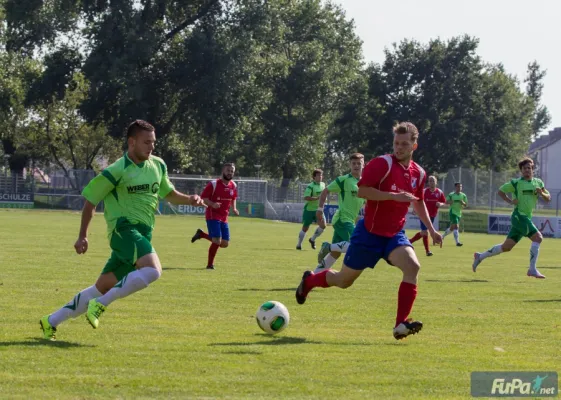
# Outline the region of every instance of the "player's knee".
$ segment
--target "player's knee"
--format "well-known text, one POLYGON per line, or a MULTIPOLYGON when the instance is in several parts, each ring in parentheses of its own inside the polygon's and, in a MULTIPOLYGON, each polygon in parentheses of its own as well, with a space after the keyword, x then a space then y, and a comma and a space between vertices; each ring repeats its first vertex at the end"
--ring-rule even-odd
POLYGON ((535 234, 532 240, 532 241, 536 243, 541 244, 543 240, 543 237, 541 233, 539 232, 535 234))
POLYGON ((220 246, 222 248, 227 248, 229 246, 229 242, 227 241, 221 241, 220 246))
POLYGON ((338 288, 344 289, 348 288, 353 285, 354 281, 354 279, 350 280, 349 279, 345 279, 340 282, 338 286, 340 287, 338 288))
POLYGON ((212 238, 212 243, 216 244, 220 246, 222 243, 222 242, 221 238, 212 238))
POLYGON ((428 235, 428 231, 424 230, 425 231, 421 231, 421 235, 424 237, 427 237, 428 235))
POLYGON ((502 247, 502 251, 505 252, 509 252, 513 249, 512 248, 511 246, 507 244, 508 245, 503 244, 502 247))

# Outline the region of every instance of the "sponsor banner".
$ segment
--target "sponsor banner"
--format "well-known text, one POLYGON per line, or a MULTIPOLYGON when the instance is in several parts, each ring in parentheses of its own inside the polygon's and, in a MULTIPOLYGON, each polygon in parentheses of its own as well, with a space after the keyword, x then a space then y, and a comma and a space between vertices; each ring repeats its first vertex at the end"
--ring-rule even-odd
MULTIPOLYGON (((557 238, 561 238, 561 218, 556 217, 534 216, 531 220, 540 231, 544 237, 557 238)), ((488 217, 488 233, 506 235, 509 231, 511 227, 511 215, 491 214, 488 217)))
MULTIPOLYGON (((160 212, 163 214, 175 214, 173 213, 192 215, 205 215, 205 207, 199 206, 181 205, 173 206, 173 210, 167 202, 160 202, 160 212)), ((264 205, 257 203, 238 202, 237 205, 240 216, 245 217, 251 217, 264 218, 264 205)), ((230 216, 233 215, 230 209, 230 216)))
MULTIPOLYGON (((472 212, 463 212, 462 217, 460 221, 460 230, 467 232, 480 233, 488 233, 488 213, 472 212)), ((439 211, 439 226, 440 230, 444 230, 449 227, 450 223, 449 209, 439 211)))
POLYGON ((476 397, 547 397, 556 397, 558 394, 558 374, 554 371, 522 371, 518 372, 508 371, 504 372, 496 371, 471 372, 471 396, 476 397))
POLYGON ((34 202, 34 197, 33 193, 20 193, 4 192, 0 192, 0 208, 33 208, 34 202))

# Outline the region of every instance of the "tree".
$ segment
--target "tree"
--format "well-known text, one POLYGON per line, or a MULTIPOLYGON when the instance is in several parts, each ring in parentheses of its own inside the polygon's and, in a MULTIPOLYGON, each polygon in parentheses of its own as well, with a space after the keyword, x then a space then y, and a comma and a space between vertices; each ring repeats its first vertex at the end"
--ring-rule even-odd
POLYGON ((544 86, 543 81, 546 75, 546 71, 541 69, 540 65, 535 60, 532 63, 528 64, 527 75, 524 81, 526 84, 526 92, 529 101, 531 101, 533 110, 532 115, 532 125, 533 137, 534 139, 550 124, 551 118, 549 111, 545 105, 541 104, 542 95, 544 86))

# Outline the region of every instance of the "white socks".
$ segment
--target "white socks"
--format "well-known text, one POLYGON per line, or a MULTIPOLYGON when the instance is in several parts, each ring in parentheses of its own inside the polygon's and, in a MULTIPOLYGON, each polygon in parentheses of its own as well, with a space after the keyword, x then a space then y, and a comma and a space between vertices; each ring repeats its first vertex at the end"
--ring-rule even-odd
POLYGON ((447 228, 444 233, 443 236, 443 238, 450 234, 450 228, 447 228))
POLYGON ((161 276, 161 272, 155 268, 149 267, 144 267, 132 272, 127 275, 110 290, 104 295, 98 298, 97 301, 106 306, 107 306, 116 300, 127 296, 145 288, 151 283, 157 280, 161 276))
POLYGON ((87 288, 78 293, 69 303, 49 316, 49 323, 54 327, 56 327, 63 322, 71 318, 75 318, 86 312, 90 300, 99 296, 101 296, 101 294, 94 285, 87 288))
POLYGON ((458 229, 457 229, 453 231, 453 235, 456 243, 458 244, 459 242, 459 233, 458 229))
POLYGON ((537 261, 539 253, 540 243, 534 242, 532 242, 530 249, 530 270, 533 271, 537 271, 536 266, 537 261))
POLYGON ((325 230, 319 227, 318 227, 315 232, 313 236, 311 238, 312 241, 315 241, 323 232, 325 230))
POLYGON ((330 244, 330 251, 333 251, 342 253, 346 253, 349 247, 350 243, 351 242, 344 241, 342 242, 330 244))
POLYGON ((298 238, 298 242, 297 246, 301 246, 306 234, 306 232, 302 231, 300 231, 299 234, 298 238))
POLYGON ((497 244, 487 251, 480 254, 480 256, 479 256, 481 260, 501 254, 503 252, 502 248, 502 244, 497 244))

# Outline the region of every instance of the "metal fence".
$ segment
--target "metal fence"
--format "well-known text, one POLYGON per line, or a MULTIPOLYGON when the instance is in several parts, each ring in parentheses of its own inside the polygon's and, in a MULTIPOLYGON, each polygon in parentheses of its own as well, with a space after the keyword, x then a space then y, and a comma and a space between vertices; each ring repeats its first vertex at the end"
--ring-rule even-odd
MULTIPOLYGON (((62 171, 52 171, 48 174, 29 173, 24 175, 18 175, 0 171, 0 193, 33 193, 36 207, 79 210, 83 205, 83 200, 80 194, 83 188, 96 174, 91 170, 71 170, 66 173, 62 171)), ((447 194, 453 191, 455 182, 462 182, 463 192, 467 195, 470 208, 491 210, 510 207, 497 194, 501 185, 519 176, 516 172, 496 172, 463 168, 454 168, 443 174, 439 174, 439 187, 447 194)), ((286 212, 287 207, 292 208, 303 202, 304 193, 309 181, 289 180, 268 180, 253 178, 236 177, 235 181, 238 186, 239 201, 251 203, 259 203, 267 205, 278 213, 286 212)), ((171 175, 170 179, 178 190, 187 193, 201 193, 206 184, 215 177, 196 175, 171 175)), ((561 189, 548 188, 552 195, 552 201, 548 204, 540 202, 538 208, 551 210, 558 213, 561 206, 561 189)), ((336 202, 336 196, 331 196, 329 202, 336 202)))

